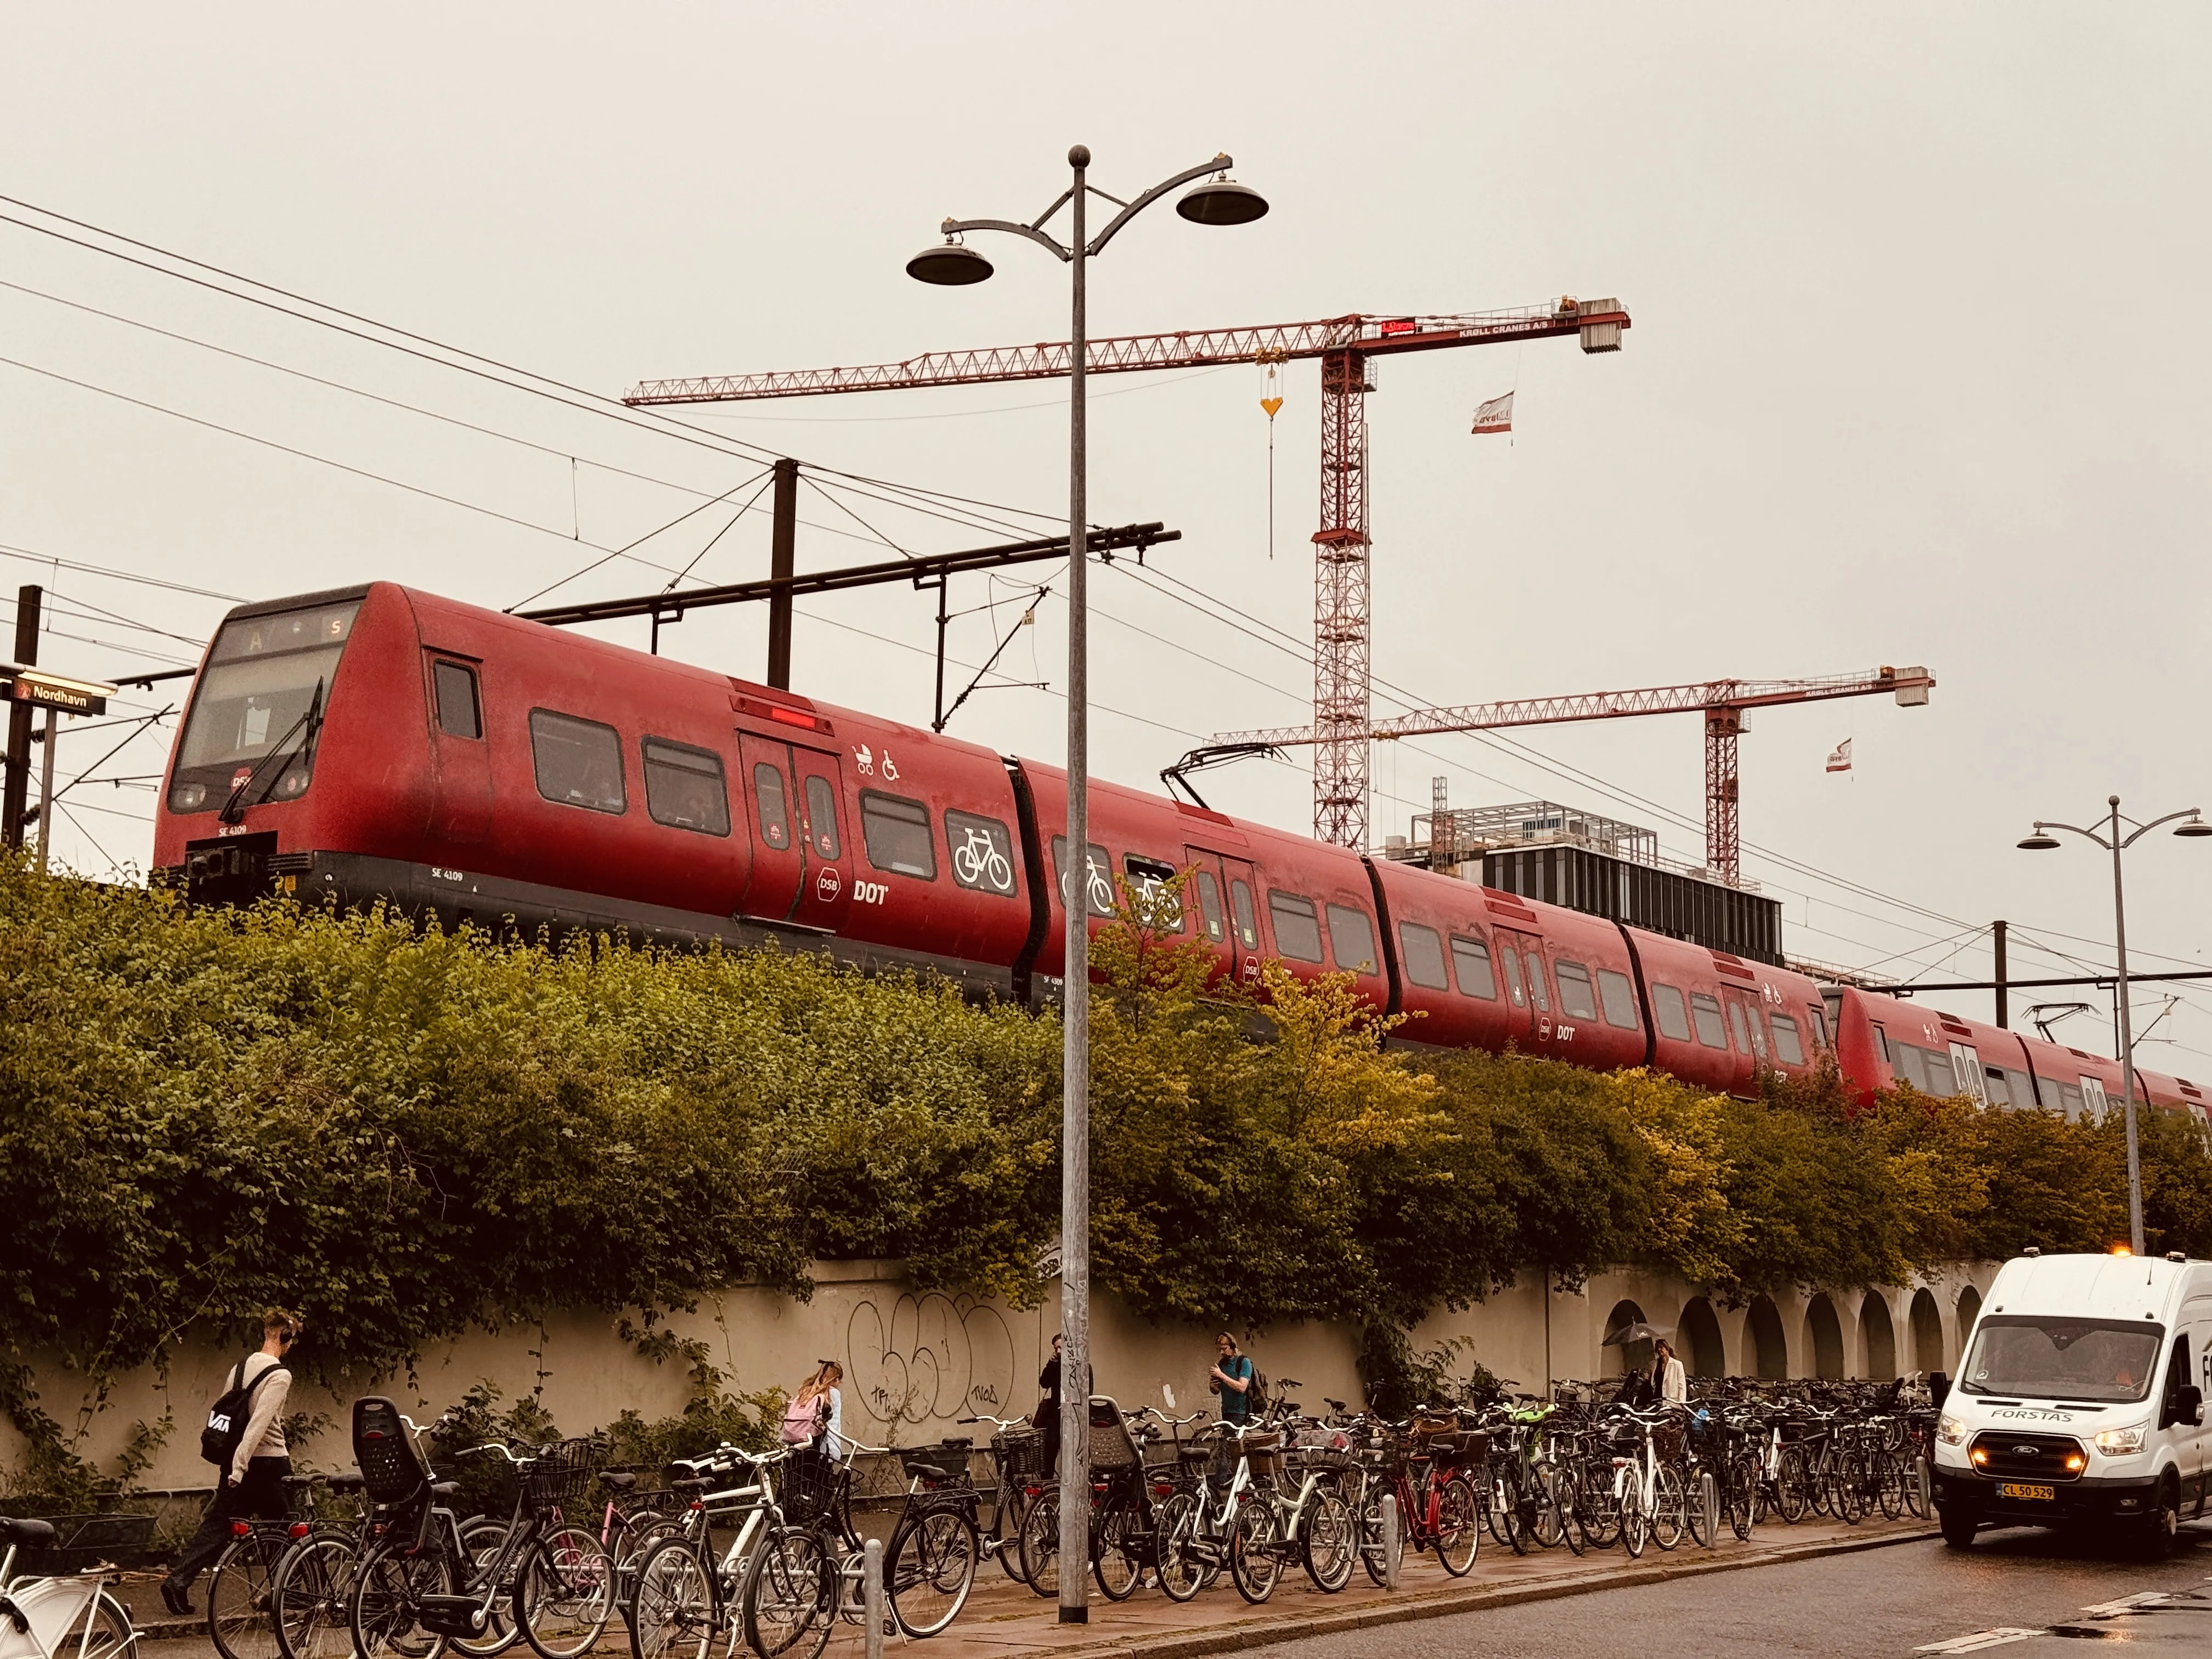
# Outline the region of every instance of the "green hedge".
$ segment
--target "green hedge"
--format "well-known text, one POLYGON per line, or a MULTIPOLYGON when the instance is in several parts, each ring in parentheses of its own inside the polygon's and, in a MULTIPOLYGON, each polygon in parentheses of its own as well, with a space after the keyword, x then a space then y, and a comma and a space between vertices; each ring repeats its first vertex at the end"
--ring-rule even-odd
MULTIPOLYGON (((270 1302, 307 1314, 306 1368, 340 1387, 366 1384, 467 1328, 520 1325, 558 1307, 652 1316, 739 1279, 805 1292, 811 1259, 902 1256, 922 1284, 1027 1302, 1039 1292, 1031 1265, 1057 1231, 1058 1026, 1052 1018, 970 1006, 935 983, 857 977, 810 957, 513 945, 416 931, 392 916, 185 911, 169 896, 33 874, 0 865, 0 1204, 11 1222, 0 1304, 0 1405, 43 1446, 65 1443, 30 1392, 28 1357, 56 1351, 97 1382, 171 1353, 189 1332, 234 1336, 270 1302)), ((1250 1327, 1306 1317, 1362 1322, 1377 1370, 1394 1369, 1414 1321, 1539 1272, 1571 1284, 1601 1266, 1648 1264, 1736 1297, 1798 1285, 1888 1284, 1948 1260, 2103 1246, 2125 1232, 2120 1129, 1898 1094, 1853 1119, 1834 1076, 1732 1102, 1642 1072, 1603 1076, 1529 1058, 1383 1049, 1384 1026, 1340 985, 1273 977, 1274 1041, 1251 1041, 1249 1011, 1202 1000, 1200 963, 1127 921, 1102 939, 1094 1043, 1094 1279, 1143 1313, 1250 1327)), ((2144 1164, 2151 1245, 2212 1255, 2212 1159, 2194 1126, 2145 1115, 2144 1164)))

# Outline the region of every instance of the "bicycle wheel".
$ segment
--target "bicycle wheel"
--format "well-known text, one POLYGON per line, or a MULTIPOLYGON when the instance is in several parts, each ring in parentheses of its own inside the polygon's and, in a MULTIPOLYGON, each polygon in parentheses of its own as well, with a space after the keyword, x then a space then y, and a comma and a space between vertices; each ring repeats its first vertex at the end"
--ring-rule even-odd
POLYGON ((270 1588, 276 1560, 289 1547, 289 1540, 258 1531, 233 1540, 216 1563, 209 1583, 205 1626, 222 1659, 277 1659, 276 1637, 270 1611, 270 1588))
POLYGON ((1058 1559, 1060 1539, 1059 1504, 1056 1492, 1048 1489, 1033 1500, 1024 1520, 1019 1544, 1023 1577, 1037 1595, 1049 1599, 1056 1596, 1058 1587, 1058 1559))
POLYGON ((1778 1455, 1773 1485, 1773 1502, 1776 1511, 1785 1523, 1795 1524, 1804 1517, 1809 1504, 1807 1467, 1802 1453, 1796 1446, 1784 1446, 1778 1455))
MULTIPOLYGON (((509 1523, 488 1516, 480 1516, 460 1526, 460 1543, 467 1562, 465 1583, 455 1586, 456 1591, 482 1597, 491 1589, 492 1575, 500 1571, 510 1530, 509 1523)), ((502 1598, 492 1593, 483 1636, 449 1638, 452 1648, 471 1659, 493 1659, 524 1639, 520 1624, 512 1614, 511 1598, 502 1598)), ((507 1563, 506 1570, 519 1572, 520 1563, 507 1563)))
POLYGON ((1306 1574, 1316 1588, 1328 1595, 1340 1592, 1350 1583, 1357 1552, 1356 1527, 1349 1507, 1334 1491, 1317 1489, 1301 1525, 1302 1557, 1306 1574))
POLYGON ((1019 1551, 1019 1540, 1030 1500, 1024 1489, 1016 1486, 1006 1498, 996 1520, 994 1554, 1006 1577, 1017 1583, 1026 1583, 1019 1551))
POLYGON ((277 1648, 283 1659, 341 1659, 351 1649, 347 1612, 356 1554, 352 1540, 346 1536, 328 1533, 301 1540, 278 1561, 271 1577, 270 1596, 277 1648))
POLYGON ((1256 1606, 1268 1601, 1279 1580, 1282 1565, 1280 1519, 1271 1499, 1258 1498, 1240 1502, 1231 1539, 1229 1550, 1231 1573, 1240 1596, 1256 1606))
POLYGON ((1199 1508, 1196 1498, 1188 1492, 1174 1493, 1163 1503, 1155 1521, 1154 1561, 1161 1590, 1172 1602, 1185 1603, 1195 1597, 1205 1579, 1201 1565, 1189 1547, 1197 1532, 1199 1508))
POLYGON ((1578 1499, 1571 1513, 1577 1532, 1589 1548, 1608 1549, 1620 1538, 1625 1509, 1619 1489, 1622 1483, 1620 1473, 1603 1462, 1589 1469, 1587 1477, 1577 1483, 1578 1499))
POLYGON ((1565 1543, 1571 1554, 1579 1557, 1585 1553, 1586 1542, 1578 1518, 1582 1501, 1577 1478, 1571 1470, 1563 1468, 1550 1472, 1547 1481, 1549 1502, 1556 1535, 1554 1541, 1565 1543))
POLYGON ((1447 1573, 1455 1577, 1466 1576, 1474 1564, 1479 1550, 1481 1528, 1474 1490, 1464 1476, 1456 1473, 1444 1481, 1437 1494, 1435 1547, 1438 1559, 1447 1573))
POLYGON ((452 1592, 451 1572, 442 1556, 427 1551, 404 1553, 380 1546, 362 1560, 356 1570, 349 1609, 349 1624, 353 1651, 361 1659, 437 1659, 447 1645, 446 1638, 422 1627, 418 1614, 420 1596, 452 1592))
POLYGON ((1836 1456, 1832 1447, 1824 1443, 1817 1454, 1806 1459, 1805 1468, 1808 1509, 1814 1513, 1824 1516, 1833 1513, 1833 1487, 1836 1456))
POLYGON ((1356 1516, 1359 1558, 1371 1582, 1379 1589, 1388 1585, 1388 1571, 1380 1505, 1382 1486, 1380 1481, 1371 1483, 1364 1493, 1356 1516))
POLYGON ((1737 1540, 1749 1541, 1760 1515, 1763 1500, 1762 1476, 1759 1462, 1755 1455, 1740 1456, 1730 1467, 1728 1499, 1730 1526, 1737 1540))
POLYGON ((575 1659, 595 1644, 613 1613, 615 1582, 612 1564, 595 1534, 580 1527, 558 1527, 540 1539, 525 1563, 512 1596, 515 1619, 528 1643, 542 1659, 575 1659))
POLYGON ((634 1659, 705 1659, 720 1624, 713 1576, 689 1541, 678 1537, 665 1537, 651 1547, 637 1566, 628 1619, 634 1659))
POLYGON ((841 1571, 814 1533, 786 1528, 759 1545, 750 1564, 740 1601, 743 1638, 760 1659, 816 1659, 826 1645, 836 1620, 842 1583, 841 1571))
POLYGON ((1654 1473, 1650 1522, 1651 1536, 1663 1552, 1672 1552, 1690 1529, 1686 1497, 1680 1474, 1671 1466, 1661 1464, 1654 1473))
MULTIPOLYGON (((941 1508, 927 1512, 899 1532, 884 1564, 886 1593, 897 1628, 910 1638, 929 1638, 945 1629, 961 1612, 975 1581, 979 1538, 973 1522, 961 1511, 941 1508)), ((1133 1570, 1129 1582, 1133 1589, 1138 1576, 1133 1570)))
POLYGON ((1856 1525, 1867 1511, 1867 1481, 1863 1465, 1857 1453, 1848 1452, 1837 1454, 1830 1463, 1826 1485, 1829 1514, 1850 1525, 1856 1525))
POLYGON ((1644 1508, 1640 1481, 1632 1468, 1619 1494, 1620 1539, 1631 1559, 1640 1558, 1650 1531, 1650 1517, 1644 1508))
POLYGON ((1901 1456, 1893 1450, 1884 1447, 1872 1454, 1875 1494, 1881 1511, 1886 1519, 1896 1520, 1904 1514, 1907 1505, 1906 1474, 1901 1456))
POLYGON ((1132 1494, 1115 1498, 1097 1519, 1094 1531, 1091 1570, 1099 1590, 1113 1601, 1126 1601, 1141 1585, 1152 1548, 1146 1530, 1146 1517, 1141 1502, 1132 1494))
POLYGON ((1509 1464, 1493 1468, 1490 1515, 1493 1534, 1517 1556, 1527 1554, 1530 1547, 1529 1527, 1532 1515, 1524 1498, 1518 1465, 1509 1464))
POLYGON ((52 1659, 118 1659, 131 1651, 135 1638, 127 1609, 105 1589, 96 1592, 90 1612, 73 1617, 68 1629, 57 1636, 49 1651, 52 1659))

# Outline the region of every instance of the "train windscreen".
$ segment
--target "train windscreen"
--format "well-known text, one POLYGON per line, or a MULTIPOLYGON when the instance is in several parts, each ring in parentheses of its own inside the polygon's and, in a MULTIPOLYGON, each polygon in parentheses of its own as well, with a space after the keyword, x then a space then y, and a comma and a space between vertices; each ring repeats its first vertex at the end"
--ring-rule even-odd
POLYGON ((240 806, 294 799, 305 793, 312 774, 314 741, 361 601, 352 601, 278 614, 234 619, 224 625, 215 643, 180 737, 167 799, 171 811, 188 813, 221 806, 235 798, 240 806))

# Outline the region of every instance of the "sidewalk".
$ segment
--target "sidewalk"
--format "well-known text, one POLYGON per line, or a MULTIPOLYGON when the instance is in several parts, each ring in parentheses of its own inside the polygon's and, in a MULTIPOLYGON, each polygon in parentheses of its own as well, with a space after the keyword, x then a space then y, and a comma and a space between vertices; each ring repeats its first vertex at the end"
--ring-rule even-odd
MULTIPOLYGON (((1933 1525, 1910 1519, 1849 1525, 1814 1520, 1795 1526, 1767 1524, 1747 1543, 1728 1535, 1712 1550, 1685 1543, 1669 1553, 1649 1546, 1642 1559, 1631 1561, 1619 1547, 1576 1559, 1563 1547, 1519 1558, 1485 1534, 1480 1556, 1467 1577, 1451 1579, 1431 1556, 1407 1557, 1395 1592, 1378 1589, 1358 1570, 1351 1587, 1334 1596, 1316 1591, 1300 1570, 1287 1570, 1270 1601, 1257 1608, 1244 1602, 1225 1577, 1192 1602, 1176 1606, 1155 1590, 1140 1590, 1126 1603, 1110 1603, 1093 1589, 1087 1626, 1058 1624, 1056 1606, 1008 1579, 994 1564, 985 1564, 962 1616, 950 1630, 927 1644, 928 1659, 1189 1659, 1286 1640, 1711 1572, 1732 1571, 1913 1540, 1936 1535, 1933 1525)), ((172 1621, 160 1606, 155 1575, 130 1575, 119 1589, 149 1648, 161 1659, 199 1659, 214 1652, 202 1624, 172 1621)), ((858 1659, 862 1645, 860 1631, 845 1624, 827 1650, 837 1659, 858 1659)), ((601 1655, 628 1654, 628 1639, 617 1620, 599 1645, 601 1655)), ((894 1648, 913 1645, 893 1635, 886 1644, 894 1648)))

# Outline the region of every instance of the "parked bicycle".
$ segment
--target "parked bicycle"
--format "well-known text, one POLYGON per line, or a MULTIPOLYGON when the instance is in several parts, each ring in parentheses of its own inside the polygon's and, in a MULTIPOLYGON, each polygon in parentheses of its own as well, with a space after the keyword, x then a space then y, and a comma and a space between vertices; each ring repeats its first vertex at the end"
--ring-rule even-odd
POLYGON ((18 1549, 52 1549, 58 1543, 57 1529, 49 1521, 0 1518, 0 1597, 9 1616, 0 1620, 0 1659, 120 1659, 134 1650, 138 1639, 126 1606, 111 1592, 119 1575, 111 1571, 90 1571, 49 1575, 15 1574, 18 1549))

